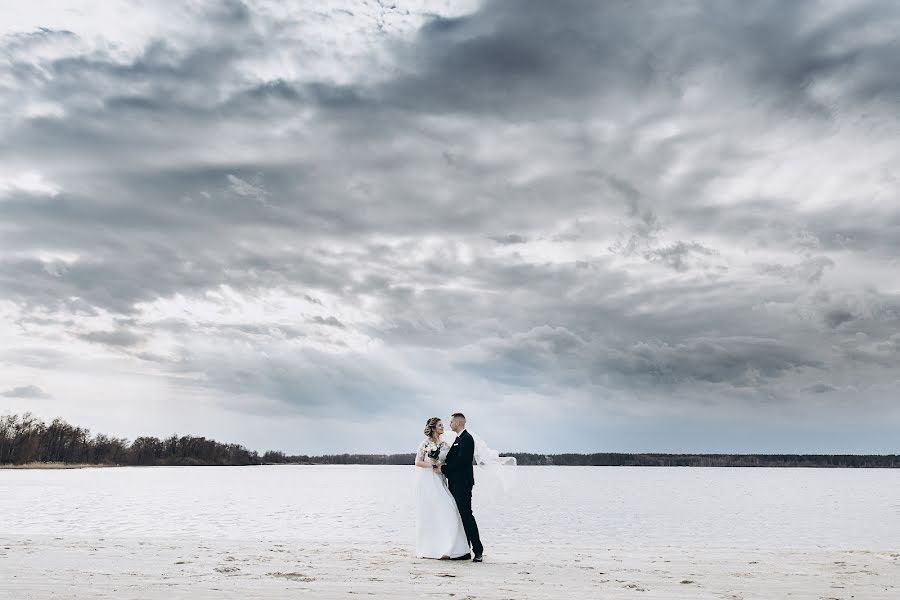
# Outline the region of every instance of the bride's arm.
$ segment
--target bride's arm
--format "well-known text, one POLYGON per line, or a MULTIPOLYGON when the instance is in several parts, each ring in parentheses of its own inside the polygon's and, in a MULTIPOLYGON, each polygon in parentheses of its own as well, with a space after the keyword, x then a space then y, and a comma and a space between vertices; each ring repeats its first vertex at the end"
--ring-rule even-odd
POLYGON ((416 457, 415 466, 422 468, 432 468, 433 466, 431 459, 425 458, 425 446, 423 442, 419 448, 416 457))

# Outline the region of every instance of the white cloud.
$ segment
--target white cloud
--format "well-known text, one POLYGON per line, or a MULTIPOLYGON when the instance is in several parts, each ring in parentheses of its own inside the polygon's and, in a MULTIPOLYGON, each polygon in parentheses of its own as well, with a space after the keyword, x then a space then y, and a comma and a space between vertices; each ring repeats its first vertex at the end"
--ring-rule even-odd
POLYGON ((9 195, 15 192, 23 192, 29 194, 54 197, 59 194, 61 190, 60 186, 52 182, 46 180, 44 176, 40 173, 35 171, 29 171, 10 176, 0 176, 0 199, 5 195, 9 195))

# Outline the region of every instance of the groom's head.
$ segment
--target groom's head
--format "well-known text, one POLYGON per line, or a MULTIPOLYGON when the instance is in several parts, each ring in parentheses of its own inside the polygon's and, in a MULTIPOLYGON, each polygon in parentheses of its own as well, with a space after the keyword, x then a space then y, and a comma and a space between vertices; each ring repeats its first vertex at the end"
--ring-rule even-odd
POLYGON ((451 430, 457 433, 465 429, 466 423, 466 419, 463 413, 454 413, 451 417, 450 426, 451 430))

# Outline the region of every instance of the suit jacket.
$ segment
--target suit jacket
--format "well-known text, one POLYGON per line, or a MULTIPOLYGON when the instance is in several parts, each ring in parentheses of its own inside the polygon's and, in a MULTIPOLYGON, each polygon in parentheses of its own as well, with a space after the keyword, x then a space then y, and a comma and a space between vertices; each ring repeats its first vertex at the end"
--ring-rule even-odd
POLYGON ((473 470, 474 454, 474 439, 465 429, 462 434, 457 437, 450 449, 441 470, 447 476, 449 487, 460 487, 465 486, 470 488, 474 486, 474 474, 473 470))

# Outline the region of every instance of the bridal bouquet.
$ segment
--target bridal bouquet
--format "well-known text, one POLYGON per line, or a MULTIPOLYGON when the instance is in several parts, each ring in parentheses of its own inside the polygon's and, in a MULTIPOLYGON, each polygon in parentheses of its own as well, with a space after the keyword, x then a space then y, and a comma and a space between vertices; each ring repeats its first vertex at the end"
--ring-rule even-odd
POLYGON ((442 441, 438 443, 432 441, 427 443, 425 449, 426 456, 430 458, 434 461, 438 461, 440 456, 441 450, 445 447, 446 443, 442 441))

